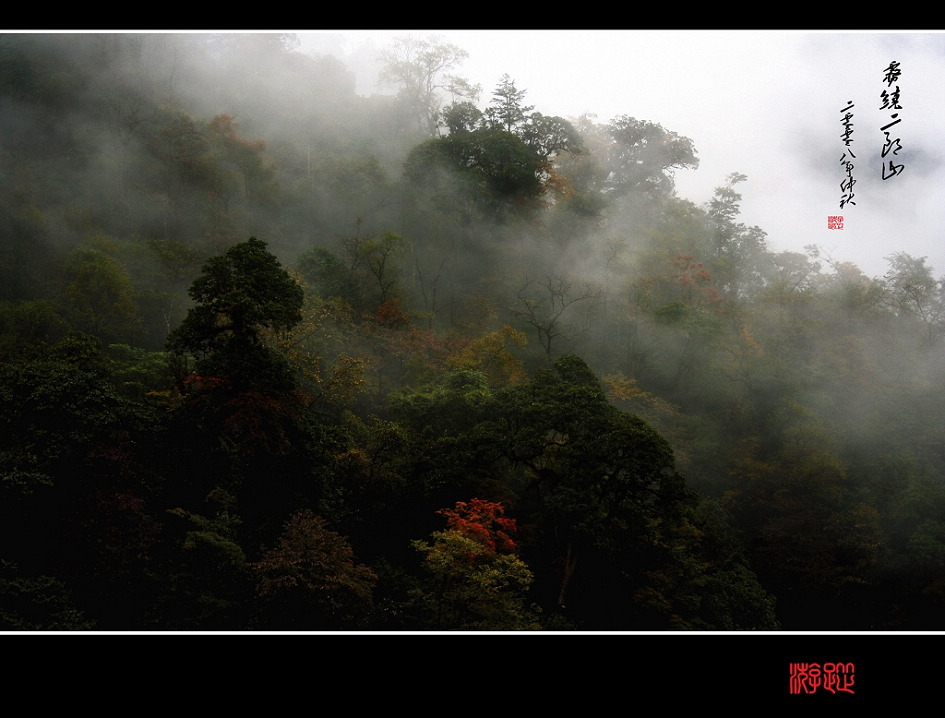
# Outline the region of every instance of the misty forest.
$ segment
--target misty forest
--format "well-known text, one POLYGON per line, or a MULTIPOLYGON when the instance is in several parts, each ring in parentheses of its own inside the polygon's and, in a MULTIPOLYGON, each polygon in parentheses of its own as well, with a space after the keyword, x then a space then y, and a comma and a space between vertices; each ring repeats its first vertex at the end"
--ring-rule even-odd
POLYGON ((384 49, 377 69, 387 88, 364 96, 342 60, 301 50, 298 36, 274 33, 11 34, 0 40, 0 631, 921 631, 945 629, 945 282, 924 259, 890 249, 885 275, 869 277, 853 262, 808 243, 803 251, 774 251, 763 228, 740 221, 740 202, 752 179, 732 169, 702 206, 677 195, 673 176, 698 169, 698 147, 653 117, 563 118, 529 104, 528 90, 504 74, 490 88, 473 85, 461 75, 466 52, 435 37, 403 37, 384 49))

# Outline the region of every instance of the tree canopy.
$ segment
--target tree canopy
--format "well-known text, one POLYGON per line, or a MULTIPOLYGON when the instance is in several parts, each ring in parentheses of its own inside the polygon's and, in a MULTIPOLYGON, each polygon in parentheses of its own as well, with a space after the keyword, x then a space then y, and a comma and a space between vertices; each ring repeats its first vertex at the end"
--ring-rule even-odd
POLYGON ((190 288, 189 295, 196 304, 168 340, 168 347, 175 352, 192 354, 196 359, 195 370, 202 376, 217 377, 241 386, 271 385, 286 388, 288 381, 286 368, 278 355, 262 341, 264 329, 289 329, 301 320, 303 290, 281 266, 277 258, 266 249, 266 243, 254 237, 230 248, 223 255, 209 259, 190 288))

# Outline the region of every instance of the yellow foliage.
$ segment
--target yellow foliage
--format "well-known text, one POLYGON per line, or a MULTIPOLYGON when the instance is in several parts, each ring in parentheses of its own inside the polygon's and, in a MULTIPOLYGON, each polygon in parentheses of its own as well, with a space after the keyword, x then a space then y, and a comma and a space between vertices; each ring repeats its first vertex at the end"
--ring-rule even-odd
MULTIPOLYGON (((302 320, 290 329, 281 331, 268 330, 265 335, 266 340, 283 354, 296 371, 303 389, 316 396, 319 401, 330 403, 349 401, 364 388, 367 359, 348 356, 340 351, 351 316, 351 308, 340 298, 325 299, 306 293, 306 300, 302 310, 302 320)), ((305 286, 296 272, 295 280, 305 286)))
POLYGON ((603 376, 602 379, 608 397, 611 401, 616 400, 630 400, 645 397, 646 393, 639 389, 635 379, 631 379, 619 373, 603 376))
POLYGON ((755 356, 761 356, 763 353, 760 347, 750 332, 749 328, 745 324, 741 324, 739 328, 740 330, 740 336, 742 345, 748 354, 755 356))
POLYGON ((522 348, 528 343, 524 333, 505 325, 499 330, 487 333, 467 343, 459 350, 447 358, 447 365, 452 369, 461 369, 481 371, 490 381, 500 384, 514 384, 525 380, 527 376, 523 362, 511 353, 510 348, 522 348))

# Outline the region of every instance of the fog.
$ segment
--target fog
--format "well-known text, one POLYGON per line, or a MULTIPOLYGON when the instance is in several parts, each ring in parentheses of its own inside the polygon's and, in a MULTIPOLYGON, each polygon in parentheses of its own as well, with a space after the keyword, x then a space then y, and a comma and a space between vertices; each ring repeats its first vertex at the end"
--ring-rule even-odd
POLYGON ((925 257, 938 269, 945 267, 945 246, 938 232, 943 212, 942 112, 945 101, 945 34, 920 32, 746 31, 515 30, 339 31, 331 33, 301 33, 302 46, 343 58, 356 74, 359 94, 392 91, 378 82, 376 54, 397 35, 435 35, 470 52, 461 72, 482 86, 484 103, 504 72, 528 92, 527 101, 548 114, 574 118, 589 113, 602 123, 624 114, 656 122, 693 140, 699 154, 700 168, 676 174, 678 194, 699 204, 709 200, 715 188, 733 171, 747 175, 741 212, 746 223, 763 227, 773 249, 799 251, 813 243, 830 248, 835 256, 857 263, 868 275, 883 274, 886 256, 898 250, 925 257), (900 162, 907 168, 892 180, 881 180, 884 113, 879 112, 883 73, 891 61, 899 61, 902 110, 900 162), (839 207, 844 172, 838 162, 844 150, 840 111, 851 98, 854 102, 855 206, 839 207), (827 230, 827 215, 844 214, 844 231, 827 230))
POLYGON ((482 385, 495 392, 547 369, 567 353, 581 356, 616 406, 641 417, 666 438, 689 484, 730 511, 763 580, 787 603, 788 624, 808 627, 803 582, 811 578, 817 598, 841 596, 822 619, 869 623, 856 591, 872 591, 886 627, 941 616, 940 568, 945 564, 945 436, 941 390, 945 374, 945 249, 940 234, 944 202, 940 110, 945 109, 945 35, 922 33, 539 31, 362 31, 244 33, 4 33, 0 40, 0 346, 8 363, 36 336, 55 341, 72 328, 114 345, 160 354, 192 305, 187 291, 208 260, 255 235, 306 288, 312 359, 298 373, 323 369, 344 354, 369 368, 345 412, 394 420, 389 397, 426 392, 458 368, 485 372, 487 348, 505 364, 482 385), (899 62, 901 173, 883 181, 882 132, 894 110, 881 108, 884 70, 899 62), (844 151, 854 152, 855 202, 840 209, 844 151), (842 143, 842 109, 854 105, 852 146, 842 143), (924 597, 919 608, 902 607, 899 584, 924 597), (401 61, 400 81, 381 81, 401 61), (834 215, 843 215, 843 229, 827 228, 834 215))

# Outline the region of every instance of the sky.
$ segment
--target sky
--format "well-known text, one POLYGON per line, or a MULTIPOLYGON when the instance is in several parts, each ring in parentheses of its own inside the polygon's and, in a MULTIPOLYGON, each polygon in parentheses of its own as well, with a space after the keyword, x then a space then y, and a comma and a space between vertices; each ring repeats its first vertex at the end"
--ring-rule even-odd
POLYGON ((945 32, 722 30, 339 30, 314 32, 296 31, 307 51, 336 54, 358 73, 359 93, 393 92, 376 84, 376 66, 364 61, 370 50, 388 47, 396 36, 437 37, 469 53, 456 72, 484 88, 479 105, 486 105, 504 73, 509 75, 537 112, 571 119, 587 113, 603 124, 622 114, 655 123, 692 140, 698 153, 700 168, 676 173, 678 195, 701 206, 734 171, 748 178, 736 187, 742 196, 740 221, 766 231, 769 250, 803 252, 805 246, 816 245, 833 260, 854 262, 868 276, 881 276, 888 268, 886 257, 898 251, 925 258, 937 276, 945 275, 945 142, 945 32), (884 106, 883 93, 899 87, 899 107, 884 106), (842 209, 843 183, 853 177, 853 197, 842 209), (898 62, 899 77, 887 84, 886 69, 898 62), (828 217, 843 215, 842 229, 829 229, 828 217), (881 157, 888 140, 889 155, 881 157))

